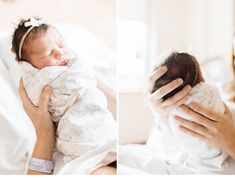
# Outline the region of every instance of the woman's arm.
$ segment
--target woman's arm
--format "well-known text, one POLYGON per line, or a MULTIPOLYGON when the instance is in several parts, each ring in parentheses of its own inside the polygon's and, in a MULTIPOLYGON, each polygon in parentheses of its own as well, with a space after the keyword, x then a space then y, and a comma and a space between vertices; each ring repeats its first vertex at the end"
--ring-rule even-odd
POLYGON ((113 115, 116 120, 117 104, 117 96, 115 91, 109 87, 99 80, 97 78, 97 86, 105 95, 107 99, 108 104, 108 108, 109 110, 113 115))
POLYGON ((193 119, 193 121, 189 121, 184 119, 184 118, 177 116, 175 116, 180 125, 180 129, 184 132, 195 137, 197 137, 204 140, 213 145, 221 149, 228 154, 235 160, 235 128, 233 124, 232 115, 227 106, 225 105, 226 110, 224 114, 220 114, 202 106, 198 104, 194 103, 192 103, 188 107, 184 105, 179 108, 183 109, 181 110, 191 116, 193 119))
MULTIPOLYGON (((51 94, 51 88, 48 86, 44 87, 44 88, 40 97, 39 106, 39 107, 34 106, 29 99, 25 90, 23 86, 23 82, 21 78, 19 86, 19 93, 25 110, 32 122, 35 128, 36 133, 37 137, 37 140, 34 148, 32 157, 33 157, 46 160, 52 160, 54 147, 55 145, 55 129, 50 115, 48 111, 48 104, 49 98, 51 94)), ((28 174, 48 174, 46 173, 40 172, 38 171, 28 170, 28 174)))

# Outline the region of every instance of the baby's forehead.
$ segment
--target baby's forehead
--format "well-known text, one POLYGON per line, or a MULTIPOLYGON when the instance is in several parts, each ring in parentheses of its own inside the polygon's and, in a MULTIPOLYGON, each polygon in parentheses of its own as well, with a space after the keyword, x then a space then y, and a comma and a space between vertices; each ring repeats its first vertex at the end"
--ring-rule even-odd
POLYGON ((49 27, 46 31, 39 34, 34 34, 32 33, 30 37, 27 45, 26 46, 26 50, 30 53, 36 53, 40 51, 44 50, 49 47, 55 43, 57 43, 63 40, 58 30, 53 27, 49 27))
POLYGON ((44 38, 53 38, 62 39, 62 37, 59 32, 55 27, 51 26, 49 26, 48 29, 47 29, 44 31, 38 31, 34 30, 36 31, 32 30, 32 31, 29 35, 28 42, 32 42, 39 39, 44 38))
POLYGON ((62 37, 58 30, 54 27, 53 26, 49 26, 48 30, 47 28, 46 34, 51 34, 52 36, 52 34, 60 37, 61 39, 62 37))
POLYGON ((40 34, 37 36, 36 35, 36 39, 40 38, 44 38, 54 40, 62 40, 62 37, 58 30, 54 27, 50 26, 44 33, 40 34))

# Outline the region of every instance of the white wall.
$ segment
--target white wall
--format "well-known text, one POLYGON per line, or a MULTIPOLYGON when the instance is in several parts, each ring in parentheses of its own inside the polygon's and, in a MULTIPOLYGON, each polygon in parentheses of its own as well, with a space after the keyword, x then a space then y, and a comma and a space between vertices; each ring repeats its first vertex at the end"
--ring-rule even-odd
POLYGON ((77 23, 83 26, 89 30, 97 36, 104 40, 104 42, 114 49, 116 48, 116 0, 17 0, 7 3, 0 0, 0 28, 5 28, 12 27, 12 23, 16 22, 22 17, 26 17, 34 15, 44 16, 45 17, 52 21, 59 22, 77 23))
POLYGON ((145 143, 153 127, 153 116, 147 104, 144 103, 143 94, 142 92, 120 92, 119 95, 119 103, 118 112, 119 120, 118 118, 119 138, 119 143, 121 144, 136 143, 145 143))
POLYGON ((125 19, 141 21, 146 22, 147 15, 147 11, 148 7, 147 8, 148 2, 147 4, 148 0, 118 0, 118 5, 119 17, 121 18, 125 18, 125 19))
POLYGON ((149 0, 149 5, 150 9, 149 11, 150 37, 150 42, 155 41, 156 46, 154 46, 155 51, 151 53, 151 64, 155 62, 158 54, 159 54, 167 49, 172 49, 176 50, 187 51, 190 45, 192 48, 192 53, 202 61, 208 58, 219 56, 227 61, 230 59, 233 30, 233 0, 172 0, 149 0))

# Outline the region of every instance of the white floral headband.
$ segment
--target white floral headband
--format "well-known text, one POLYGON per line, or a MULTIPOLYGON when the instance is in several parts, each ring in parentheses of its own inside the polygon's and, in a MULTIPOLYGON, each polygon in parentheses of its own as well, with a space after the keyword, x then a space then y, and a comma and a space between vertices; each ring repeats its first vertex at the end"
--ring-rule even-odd
POLYGON ((24 41, 27 36, 31 31, 34 27, 37 27, 45 23, 42 19, 37 20, 36 18, 32 17, 31 17, 29 21, 25 22, 24 25, 26 27, 30 27, 24 35, 21 40, 19 47, 19 59, 21 59, 21 52, 24 41))

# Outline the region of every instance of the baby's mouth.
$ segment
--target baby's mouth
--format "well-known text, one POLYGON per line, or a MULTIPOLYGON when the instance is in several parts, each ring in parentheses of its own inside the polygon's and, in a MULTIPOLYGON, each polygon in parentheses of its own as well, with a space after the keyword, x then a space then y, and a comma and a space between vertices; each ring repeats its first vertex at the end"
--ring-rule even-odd
POLYGON ((61 60, 61 61, 59 65, 60 66, 66 66, 68 64, 69 60, 70 59, 65 59, 61 60))

